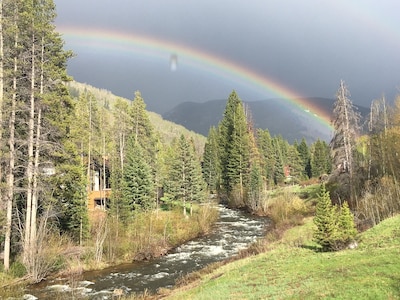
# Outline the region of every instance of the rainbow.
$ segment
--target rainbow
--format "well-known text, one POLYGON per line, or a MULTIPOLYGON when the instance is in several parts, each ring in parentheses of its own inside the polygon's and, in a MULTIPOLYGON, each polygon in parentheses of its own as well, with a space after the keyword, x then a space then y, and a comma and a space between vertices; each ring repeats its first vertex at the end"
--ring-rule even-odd
POLYGON ((130 33, 94 28, 81 28, 80 27, 57 27, 57 31, 61 33, 68 44, 83 46, 87 48, 94 48, 98 50, 107 50, 125 51, 131 53, 138 53, 145 56, 169 58, 171 53, 179 55, 179 64, 183 63, 202 71, 207 72, 222 79, 236 82, 240 85, 244 85, 253 89, 259 89, 265 93, 271 93, 284 100, 305 112, 307 112, 323 126, 331 130, 330 117, 322 110, 313 104, 307 102, 307 100, 294 91, 272 79, 258 73, 235 62, 219 57, 198 49, 191 48, 182 44, 129 32, 130 33))

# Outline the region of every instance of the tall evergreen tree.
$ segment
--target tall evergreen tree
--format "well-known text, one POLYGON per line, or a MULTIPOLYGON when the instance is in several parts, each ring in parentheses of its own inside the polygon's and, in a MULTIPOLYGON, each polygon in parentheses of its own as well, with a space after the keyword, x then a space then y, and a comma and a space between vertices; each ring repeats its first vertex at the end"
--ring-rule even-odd
POLYGON ((244 187, 248 180, 250 169, 250 154, 251 150, 250 137, 246 117, 244 111, 242 102, 234 90, 230 95, 228 99, 223 118, 219 125, 220 141, 220 153, 222 185, 223 185, 225 191, 229 194, 235 189, 237 190, 239 198, 243 200, 244 194, 244 187))
POLYGON ((258 128, 257 135, 257 145, 261 154, 262 158, 262 162, 261 164, 264 170, 263 175, 266 178, 268 185, 272 186, 274 183, 274 169, 276 156, 275 158, 275 151, 272 142, 272 138, 268 130, 268 129, 263 130, 258 128))
POLYGON ((220 179, 220 165, 219 156, 218 133, 216 127, 211 127, 204 147, 203 161, 202 168, 204 180, 206 181, 209 191, 216 191, 219 189, 220 179))
POLYGON ((148 163, 151 164, 154 162, 155 150, 156 139, 154 133, 154 129, 149 119, 148 115, 146 111, 146 106, 140 92, 136 90, 134 99, 129 110, 130 118, 131 118, 132 134, 136 142, 138 142, 144 151, 145 158, 148 163))
POLYGON ((320 139, 316 139, 318 140, 313 144, 312 151, 311 165, 312 175, 314 177, 318 177, 324 174, 329 174, 331 170, 331 162, 329 148, 325 141, 321 141, 320 139))
POLYGON ((123 183, 122 190, 124 202, 129 204, 132 210, 139 209, 148 210, 154 207, 154 199, 153 195, 154 191, 154 184, 150 166, 149 166, 144 157, 144 151, 140 145, 136 140, 136 136, 131 136, 128 143, 126 162, 123 172, 123 183))
POLYGON ((284 144, 281 137, 274 137, 272 140, 272 144, 274 151, 273 156, 274 154, 274 161, 273 159, 274 164, 273 169, 273 176, 274 184, 276 185, 284 182, 285 176, 284 171, 286 160, 285 153, 284 144))
POLYGON ((290 180, 293 182, 297 182, 305 178, 304 171, 304 167, 303 162, 300 156, 296 146, 292 145, 289 145, 287 155, 287 167, 289 168, 290 172, 290 180))
POLYGON ((118 98, 115 103, 113 112, 114 116, 114 132, 116 133, 114 138, 117 149, 117 155, 119 164, 114 167, 118 167, 122 170, 123 168, 125 155, 126 145, 127 139, 130 131, 129 129, 130 125, 129 120, 128 109, 129 107, 127 102, 119 98, 118 98))
POLYGON ((301 142, 297 145, 297 149, 299 153, 302 162, 303 170, 303 175, 308 178, 311 178, 312 174, 311 169, 311 153, 306 141, 305 138, 302 138, 301 142))
POLYGON ((174 199, 181 201, 183 205, 183 211, 186 215, 186 203, 194 201, 198 202, 204 200, 205 196, 205 187, 206 185, 201 172, 201 166, 199 161, 196 157, 193 142, 187 140, 184 135, 181 135, 179 139, 174 141, 172 147, 173 151, 170 160, 169 178, 167 179, 166 188, 166 193, 174 199))
POLYGON ((256 164, 252 164, 250 172, 248 187, 248 192, 246 205, 254 212, 257 211, 259 205, 262 199, 264 184, 264 182, 262 174, 260 165, 256 164))
POLYGON ((190 185, 190 200, 197 202, 203 202, 205 199, 206 183, 203 177, 201 165, 200 161, 196 155, 196 150, 195 145, 193 139, 188 140, 189 145, 190 169, 189 175, 190 175, 189 179, 190 185))

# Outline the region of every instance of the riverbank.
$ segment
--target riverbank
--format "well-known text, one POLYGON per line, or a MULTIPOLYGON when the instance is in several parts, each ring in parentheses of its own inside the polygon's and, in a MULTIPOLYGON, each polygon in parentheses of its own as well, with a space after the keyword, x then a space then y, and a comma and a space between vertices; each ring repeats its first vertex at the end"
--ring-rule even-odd
MULTIPOLYGON (((47 279, 62 277, 73 282, 84 272, 91 270, 99 270, 134 261, 148 260, 165 254, 171 249, 208 232, 218 218, 218 211, 213 203, 201 205, 194 205, 184 216, 182 208, 178 206, 168 209, 138 214, 129 226, 120 227, 107 218, 105 212, 99 211, 91 215, 91 236, 86 241, 84 247, 79 247, 67 240, 63 240, 47 250, 51 254, 46 259, 57 262, 48 273, 47 279)), ((1 285, 0 292, 0 299, 23 296, 25 288, 30 282, 28 278, 24 277, 24 266, 16 260, 8 273, 0 272, 1 285)))
POLYGON ((268 245, 268 251, 223 265, 217 268, 211 268, 206 272, 198 272, 193 280, 185 285, 172 290, 164 290, 155 298, 172 299, 321 299, 326 298, 349 299, 400 299, 399 281, 400 259, 400 214, 383 222, 359 235, 359 246, 355 249, 324 253, 316 251, 316 246, 312 241, 312 218, 306 218, 304 225, 293 227, 285 232, 280 240, 268 245))
POLYGON ((166 255, 161 257, 144 262, 136 262, 117 266, 97 271, 85 272, 73 282, 56 280, 44 282, 32 288, 27 292, 41 299, 60 299, 64 298, 87 299, 112 298, 113 291, 120 292, 126 295, 130 294, 148 292, 154 293, 161 288, 169 288, 173 286, 178 278, 215 262, 224 260, 235 255, 242 249, 265 235, 267 219, 251 215, 238 210, 229 209, 223 206, 218 206, 219 217, 210 233, 185 243, 181 245, 166 255))

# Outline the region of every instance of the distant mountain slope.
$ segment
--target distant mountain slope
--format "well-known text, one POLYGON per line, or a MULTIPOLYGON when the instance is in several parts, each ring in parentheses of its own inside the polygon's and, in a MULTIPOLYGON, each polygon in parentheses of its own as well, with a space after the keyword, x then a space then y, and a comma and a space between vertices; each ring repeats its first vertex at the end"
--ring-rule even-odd
MULTIPOLYGON (((326 141, 330 140, 332 132, 328 126, 323 124, 313 117, 311 113, 298 108, 281 99, 269 99, 264 101, 244 102, 248 106, 250 110, 255 128, 268 129, 272 135, 281 135, 290 142, 296 140, 300 140, 304 137, 307 141, 312 142, 319 138, 326 141)), ((202 103, 186 102, 178 105, 167 113, 163 114, 163 118, 182 125, 190 130, 194 131, 206 136, 211 126, 216 126, 222 118, 227 100, 215 100, 202 103)), ((332 115, 334 100, 325 98, 316 98, 307 98, 307 102, 313 107, 317 107, 327 115, 332 115)), ((357 107, 360 113, 364 116, 368 113, 368 109, 363 107, 357 107)))
MULTIPOLYGON (((203 150, 206 139, 204 136, 197 132, 192 131, 180 124, 176 124, 173 122, 168 120, 164 120, 161 115, 153 112, 147 111, 150 120, 154 128, 165 142, 170 143, 175 138, 179 138, 181 134, 182 134, 193 139, 198 152, 204 151, 203 150)), ((115 103, 118 98, 130 102, 130 100, 116 96, 107 90, 94 87, 87 84, 72 81, 67 84, 71 95, 77 99, 81 93, 89 92, 93 95, 100 105, 107 108, 111 113, 115 103)), ((144 99, 145 103, 146 99, 144 99)))

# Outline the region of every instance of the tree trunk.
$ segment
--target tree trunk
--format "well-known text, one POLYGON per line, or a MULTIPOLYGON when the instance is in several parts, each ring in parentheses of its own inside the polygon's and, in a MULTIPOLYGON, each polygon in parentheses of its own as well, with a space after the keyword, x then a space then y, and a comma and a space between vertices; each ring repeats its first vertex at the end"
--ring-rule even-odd
POLYGON ((35 36, 36 35, 32 34, 31 57, 31 71, 30 102, 30 106, 28 124, 28 162, 26 174, 27 180, 27 191, 26 210, 25 229, 24 252, 24 262, 28 262, 31 257, 32 253, 32 244, 35 238, 32 234, 32 230, 31 226, 32 222, 32 215, 36 212, 33 212, 32 207, 33 188, 34 166, 34 143, 35 109, 35 47, 35 36))
MULTIPOLYGON (((41 109, 39 108, 38 112, 36 129, 35 150, 34 162, 32 178, 32 199, 31 220, 31 224, 30 226, 31 230, 30 237, 31 241, 30 241, 32 249, 30 250, 34 253, 36 253, 36 248, 41 246, 36 244, 37 228, 37 221, 38 199, 38 187, 39 165, 40 149, 41 127, 41 109)), ((40 95, 44 95, 44 38, 42 38, 41 53, 41 59, 40 82, 40 86, 39 91, 40 95)))
MULTIPOLYGON (((4 96, 4 50, 3 23, 3 1, 0 1, 0 145, 3 146, 3 116, 4 96)), ((3 191, 4 190, 0 189, 0 209, 4 209, 3 203, 4 199, 3 191)), ((0 170, 0 182, 3 182, 3 167, 1 163, 0 170)))
POLYGON ((89 128, 88 147, 88 152, 87 171, 87 180, 88 184, 87 189, 88 195, 91 191, 91 150, 92 144, 91 146, 92 138, 92 98, 90 94, 89 96, 89 128))
MULTIPOLYGON (((16 112, 17 90, 17 79, 18 63, 17 54, 16 52, 14 57, 13 76, 13 80, 10 116, 9 123, 9 137, 8 141, 9 147, 9 161, 6 186, 7 184, 7 203, 6 226, 5 235, 4 258, 4 266, 5 270, 9 270, 10 264, 10 257, 12 225, 12 215, 14 192, 14 179, 15 159, 16 155, 15 146, 15 126, 16 112)), ((16 30, 15 37, 14 46, 14 50, 16 50, 18 46, 18 30, 16 30)), ((15 19, 18 13, 15 10, 15 19)), ((16 21, 15 22, 15 28, 17 28, 16 21)))

